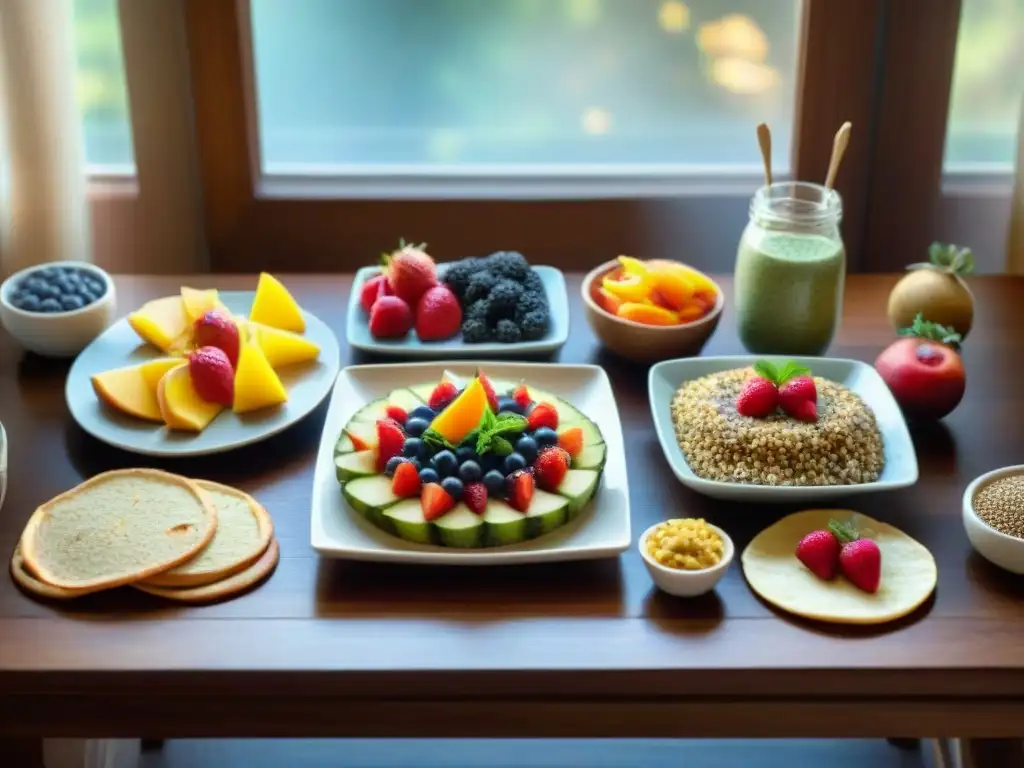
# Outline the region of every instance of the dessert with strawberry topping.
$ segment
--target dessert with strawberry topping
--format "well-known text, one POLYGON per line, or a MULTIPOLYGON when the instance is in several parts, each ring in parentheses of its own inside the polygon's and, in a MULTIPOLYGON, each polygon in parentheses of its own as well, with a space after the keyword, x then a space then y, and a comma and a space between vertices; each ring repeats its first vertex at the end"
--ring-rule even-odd
POLYGON ((816 486, 849 485, 875 482, 880 477, 885 460, 881 434, 872 411, 858 395, 836 382, 814 376, 809 368, 791 361, 781 365, 763 359, 751 367, 722 371, 682 383, 671 402, 671 413, 678 443, 690 468, 700 478, 725 482, 777 486, 816 486))
POLYGON ((596 492, 606 455, 605 441, 596 425, 565 400, 520 382, 496 381, 480 371, 464 385, 447 373, 442 380, 397 390, 360 408, 345 426, 334 450, 337 476, 348 504, 380 529, 412 542, 462 548, 474 548, 513 544, 551 532, 576 517, 596 492))

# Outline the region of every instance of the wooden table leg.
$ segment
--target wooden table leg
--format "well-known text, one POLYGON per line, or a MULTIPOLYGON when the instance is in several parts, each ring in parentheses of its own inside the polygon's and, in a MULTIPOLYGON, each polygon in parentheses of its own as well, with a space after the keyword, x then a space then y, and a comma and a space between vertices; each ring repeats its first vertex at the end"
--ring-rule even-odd
POLYGON ((43 741, 39 739, 0 739, 0 764, 14 768, 43 768, 43 741))
POLYGON ((1024 768, 1024 741, 1017 739, 963 739, 958 741, 959 768, 1024 768))

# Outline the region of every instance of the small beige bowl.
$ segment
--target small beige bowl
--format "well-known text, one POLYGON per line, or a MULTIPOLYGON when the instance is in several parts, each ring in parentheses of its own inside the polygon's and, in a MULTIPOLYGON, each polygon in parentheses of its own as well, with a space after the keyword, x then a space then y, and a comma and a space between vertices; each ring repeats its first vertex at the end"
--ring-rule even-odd
POLYGON ((651 577, 657 587, 669 594, 680 597, 695 597, 711 591, 725 574, 734 558, 735 547, 730 537, 720 528, 709 523, 708 526, 722 538, 724 549, 723 557, 717 565, 701 570, 691 571, 672 568, 662 565, 650 557, 647 551, 647 539, 663 523, 657 523, 644 531, 639 540, 640 554, 651 577))
MULTIPOLYGON (((724 304, 724 293, 716 282, 717 300, 713 309, 704 317, 689 323, 673 326, 653 326, 620 318, 602 309, 597 300, 602 278, 619 266, 618 261, 612 260, 602 264, 587 274, 583 281, 581 291, 588 323, 599 340, 611 351, 625 358, 636 362, 647 363, 676 358, 698 355, 717 326, 724 304)), ((713 282, 711 278, 699 272, 713 282)))
POLYGON ((1015 475, 1024 475, 1024 465, 1016 465, 995 470, 979 476, 966 489, 963 499, 963 523, 969 540, 974 549, 984 558, 999 567, 1016 574, 1024 574, 1024 540, 1001 532, 993 528, 980 518, 974 508, 973 502, 979 491, 996 480, 1015 475))

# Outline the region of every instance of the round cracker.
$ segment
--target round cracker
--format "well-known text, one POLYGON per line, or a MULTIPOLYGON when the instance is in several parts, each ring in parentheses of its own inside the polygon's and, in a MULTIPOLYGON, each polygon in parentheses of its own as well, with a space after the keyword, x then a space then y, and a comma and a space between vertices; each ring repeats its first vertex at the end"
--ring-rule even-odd
POLYGON ((279 547, 276 538, 272 538, 270 544, 257 561, 244 570, 221 581, 206 585, 187 588, 162 588, 140 583, 131 585, 136 589, 171 600, 184 603, 206 603, 235 596, 251 587, 269 575, 276 567, 279 557, 279 547))
POLYGON ((935 560, 924 546, 895 527, 849 510, 814 509, 791 514, 760 532, 744 550, 741 560, 745 576, 752 590, 767 602, 787 612, 810 619, 843 624, 877 624, 896 620, 912 612, 928 599, 936 587, 937 571, 935 560), (881 579, 878 591, 874 594, 865 593, 840 575, 833 581, 822 580, 805 567, 795 556, 796 545, 805 535, 815 530, 827 529, 830 519, 847 521, 855 517, 856 526, 866 536, 876 541, 882 554, 881 579))
POLYGON ((67 589, 50 585, 38 580, 27 568, 19 544, 13 552, 10 565, 11 576, 20 587, 34 596, 56 600, 69 600, 101 590, 95 589, 67 589))
POLYGON ((253 564, 268 547, 273 534, 273 524, 269 514, 252 496, 232 487, 209 481, 196 479, 195 483, 210 494, 218 513, 217 529, 209 545, 192 559, 174 568, 144 579, 146 586, 178 588, 200 586, 221 581, 253 564), (218 500, 218 494, 233 498, 225 503, 218 500))
POLYGON ((25 527, 20 545, 25 567, 38 580, 52 586, 70 590, 99 590, 139 581, 174 567, 192 558, 206 547, 215 534, 217 519, 216 509, 207 493, 194 482, 181 476, 155 469, 123 469, 101 473, 38 507, 25 527), (111 494, 102 485, 112 482, 136 482, 145 480, 175 490, 180 499, 194 502, 194 508, 186 512, 170 505, 142 503, 143 499, 111 494), (45 561, 49 556, 68 561, 75 557, 84 561, 88 576, 77 577, 57 574, 45 561), (99 559, 113 556, 112 542, 122 545, 120 552, 130 560, 139 560, 130 565, 96 564, 99 559), (108 493, 95 507, 75 506, 76 496, 108 493), (67 526, 59 520, 64 514, 89 524, 85 527, 77 524, 67 526), (133 527, 136 515, 149 518, 146 528, 133 527), (145 541, 155 530, 167 538, 157 541, 145 541), (64 530, 56 535, 56 542, 48 527, 62 525, 64 530), (112 509, 117 505, 125 506, 131 513, 112 509), (137 541, 128 541, 129 536, 142 537, 137 541))

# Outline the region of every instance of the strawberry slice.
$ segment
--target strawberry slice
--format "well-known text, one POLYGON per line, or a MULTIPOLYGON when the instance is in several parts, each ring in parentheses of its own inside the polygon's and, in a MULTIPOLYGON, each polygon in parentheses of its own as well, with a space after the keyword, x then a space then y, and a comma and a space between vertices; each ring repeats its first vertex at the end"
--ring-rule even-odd
POLYGON ((401 498, 409 498, 419 495, 421 488, 421 483, 418 472, 413 464, 409 462, 402 462, 396 469, 392 481, 392 492, 397 496, 401 498))
POLYGON ((439 412, 449 405, 458 395, 458 391, 454 383, 446 379, 438 384, 432 392, 428 401, 428 406, 436 412, 439 412))
POLYGON ((570 427, 561 431, 558 435, 558 446, 567 452, 570 456, 574 458, 580 455, 583 450, 584 444, 584 437, 582 428, 578 427, 570 427))
POLYGON ((550 491, 556 490, 564 479, 570 464, 570 456, 563 448, 553 446, 544 449, 537 458, 533 466, 536 483, 543 489, 550 491))
POLYGON ((518 511, 525 513, 529 507, 533 497, 535 489, 534 473, 524 470, 520 470, 513 475, 510 481, 510 485, 508 497, 508 504, 518 511))
POLYGON ((470 510, 477 514, 482 514, 486 508, 488 497, 486 486, 481 482, 476 482, 466 485, 463 495, 463 500, 470 510))
POLYGON ((378 439, 378 450, 376 462, 378 471, 383 472, 389 459, 401 455, 405 441, 405 437, 401 427, 396 421, 390 418, 378 419, 376 424, 378 439))
POLYGON ((533 402, 525 383, 521 383, 512 391, 512 397, 518 405, 525 409, 527 407, 533 402))
POLYGON ((549 403, 538 403, 530 412, 527 417, 529 430, 535 430, 541 427, 548 427, 552 429, 557 429, 558 423, 558 413, 555 407, 549 403))
POLYGON ((408 417, 407 412, 398 406, 389 404, 386 408, 386 413, 387 417, 392 419, 399 424, 404 424, 408 417))
POLYGON ((383 293, 381 292, 387 290, 387 278, 384 274, 379 274, 364 283, 360 293, 360 305, 367 314, 371 312, 373 305, 380 295, 387 295, 391 292, 383 293))
POLYGON ((486 394, 488 403, 491 411, 497 413, 498 409, 498 397, 492 384, 486 375, 482 372, 478 370, 477 373, 477 377, 481 384, 486 394))
POLYGON ((438 483, 427 483, 422 487, 421 498, 421 504, 425 520, 429 522, 437 519, 452 509, 455 505, 455 500, 438 483))

